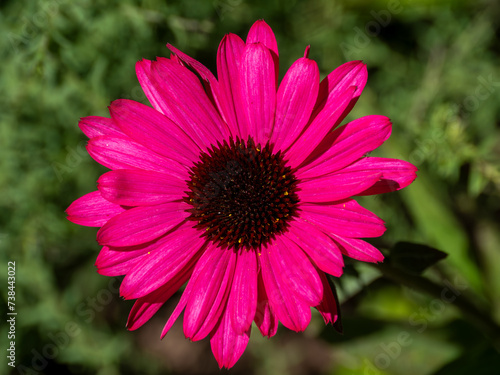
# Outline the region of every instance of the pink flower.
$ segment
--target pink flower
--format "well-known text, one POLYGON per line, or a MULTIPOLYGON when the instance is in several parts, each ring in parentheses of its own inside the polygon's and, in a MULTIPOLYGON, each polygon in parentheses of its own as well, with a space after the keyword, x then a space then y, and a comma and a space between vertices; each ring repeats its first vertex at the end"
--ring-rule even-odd
POLYGON ((320 82, 318 64, 308 58, 309 46, 304 56, 294 62, 278 86, 278 50, 274 33, 264 21, 257 21, 250 30, 245 42, 233 33, 224 36, 217 54, 218 79, 202 64, 169 45, 173 56, 155 61, 143 60, 136 65, 138 79, 153 108, 131 100, 116 100, 109 106, 111 118, 85 117, 78 125, 90 139, 87 148, 93 159, 112 170, 99 177, 97 190, 78 199, 67 210, 69 220, 80 225, 101 227, 96 238, 103 247, 96 262, 99 274, 110 276, 125 275, 119 292, 125 299, 136 299, 126 326, 132 331, 144 324, 187 281, 187 286, 161 334, 162 339, 184 309, 184 333, 190 340, 199 340, 209 335, 212 349, 220 367, 232 367, 246 349, 253 321, 264 337, 275 336, 279 322, 291 330, 304 331, 311 318, 311 307, 315 307, 328 324, 337 320, 337 305, 324 272, 339 277, 342 273, 344 255, 361 261, 381 262, 384 255, 361 238, 381 236, 386 231, 382 220, 353 200, 352 196, 378 194, 398 190, 410 184, 416 177, 416 168, 406 161, 363 156, 382 144, 391 134, 391 122, 386 116, 367 116, 339 126, 358 99, 367 81, 366 66, 360 61, 346 62, 320 82))

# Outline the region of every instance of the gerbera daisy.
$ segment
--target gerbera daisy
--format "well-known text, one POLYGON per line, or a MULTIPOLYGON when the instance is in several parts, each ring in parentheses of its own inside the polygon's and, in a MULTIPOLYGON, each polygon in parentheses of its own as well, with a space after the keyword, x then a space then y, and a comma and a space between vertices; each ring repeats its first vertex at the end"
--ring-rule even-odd
POLYGON ((138 79, 153 108, 131 100, 115 100, 109 107, 111 118, 83 117, 78 125, 90 139, 87 148, 93 159, 112 170, 99 177, 98 189, 76 200, 67 210, 69 220, 80 225, 101 227, 96 238, 103 247, 96 261, 98 273, 109 276, 125 275, 119 292, 125 299, 136 299, 127 323, 128 329, 135 330, 149 320, 169 298, 187 282, 180 300, 161 333, 162 339, 184 309, 183 327, 186 338, 197 340, 210 336, 211 347, 220 367, 232 367, 246 348, 253 321, 264 337, 276 335, 279 322, 293 331, 304 331, 311 320, 311 307, 316 307, 326 323, 334 323, 338 315, 336 302, 325 273, 339 277, 342 273, 344 256, 367 262, 382 262, 383 254, 360 238, 381 236, 385 230, 383 221, 357 203, 351 196, 378 194, 401 189, 415 180, 416 167, 402 160, 364 156, 389 138, 392 122, 385 116, 367 116, 339 126, 359 97, 367 80, 366 66, 360 61, 346 62, 322 80, 316 62, 308 58, 309 50, 290 67, 278 86, 278 50, 274 33, 264 21, 257 21, 251 28, 245 42, 235 34, 227 34, 221 42, 217 54, 217 78, 203 65, 170 45, 171 57, 139 61, 136 66, 138 79))

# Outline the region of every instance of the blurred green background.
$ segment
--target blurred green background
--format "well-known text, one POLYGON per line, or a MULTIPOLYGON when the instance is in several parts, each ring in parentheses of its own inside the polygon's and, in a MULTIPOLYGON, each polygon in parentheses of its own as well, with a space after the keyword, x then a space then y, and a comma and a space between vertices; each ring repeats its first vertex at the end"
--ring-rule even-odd
MULTIPOLYGON (((77 126, 80 116, 107 115, 107 107, 113 99, 128 98, 147 103, 134 74, 135 61, 169 55, 165 43, 171 43, 214 70, 217 46, 225 33, 235 32, 244 38, 254 20, 264 18, 275 31, 280 51, 280 76, 310 43, 310 57, 317 61, 323 77, 344 61, 362 59, 369 67, 369 82, 349 119, 371 114, 385 114, 393 120, 393 135, 374 155, 407 159, 419 167, 419 176, 414 184, 400 192, 359 200, 387 222, 387 234, 373 242, 390 257, 392 246, 401 240, 428 245, 448 253, 448 257, 425 270, 422 276, 405 276, 405 266, 382 269, 352 261, 337 284, 343 312, 343 335, 339 335, 314 312, 311 326, 299 335, 281 327, 273 340, 263 339, 255 328, 246 353, 230 372, 236 374, 403 374, 408 375, 499 374, 500 356, 492 343, 499 343, 500 301, 500 43, 500 5, 497 1, 369 0, 344 1, 314 0, 117 1, 61 0, 20 1, 8 0, 0 4, 0 238, 2 301, 7 301, 7 261, 16 261, 16 370, 7 366, 7 324, 0 324, 0 374, 220 374, 207 339, 193 344, 184 338, 180 319, 164 340, 159 340, 160 332, 179 295, 174 296, 147 325, 132 333, 124 328, 133 301, 123 301, 116 292, 120 280, 97 275, 93 265, 99 249, 95 240, 96 228, 81 227, 66 221, 64 211, 74 199, 95 189, 97 178, 106 170, 85 154, 86 139, 77 126), (421 290, 422 278, 433 282, 426 292, 421 290)), ((426 256, 425 248, 404 247, 398 254, 410 266, 426 256)))

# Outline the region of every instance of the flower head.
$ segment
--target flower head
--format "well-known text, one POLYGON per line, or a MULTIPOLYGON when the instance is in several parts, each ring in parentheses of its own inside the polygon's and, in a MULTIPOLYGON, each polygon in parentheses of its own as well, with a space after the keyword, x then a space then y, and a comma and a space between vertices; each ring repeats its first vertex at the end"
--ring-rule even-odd
POLYGON ((119 292, 125 299, 136 299, 126 326, 133 331, 150 319, 169 298, 187 282, 180 300, 161 333, 162 338, 184 309, 184 333, 190 340, 199 340, 209 336, 213 352, 220 366, 232 367, 247 346, 253 321, 264 336, 275 336, 279 322, 291 330, 304 331, 311 318, 311 307, 315 307, 328 324, 337 320, 337 304, 325 274, 341 276, 344 256, 368 262, 383 261, 382 253, 360 238, 381 236, 385 230, 382 220, 356 202, 352 196, 378 194, 401 189, 414 181, 416 169, 412 164, 400 160, 364 156, 389 138, 392 122, 385 116, 367 116, 339 126, 360 96, 367 79, 366 66, 360 61, 348 62, 336 69, 320 82, 318 65, 308 57, 309 50, 290 67, 278 85, 278 48, 272 29, 263 21, 257 21, 252 27, 245 42, 233 33, 224 36, 217 54, 217 79, 206 67, 170 45, 171 57, 139 61, 136 66, 138 79, 153 108, 131 100, 116 100, 109 107, 111 118, 85 117, 78 125, 90 139, 87 148, 93 159, 112 170, 99 177, 97 190, 78 199, 68 208, 68 219, 77 224, 100 227, 96 238, 103 247, 96 262, 99 274, 110 276, 125 275, 119 292))

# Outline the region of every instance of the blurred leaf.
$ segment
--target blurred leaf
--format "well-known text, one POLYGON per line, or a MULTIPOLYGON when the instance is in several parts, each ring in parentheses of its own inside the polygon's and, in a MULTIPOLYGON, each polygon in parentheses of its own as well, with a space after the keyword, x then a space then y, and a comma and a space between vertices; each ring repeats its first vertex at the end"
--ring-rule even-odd
POLYGON ((389 259, 392 265, 411 274, 419 275, 426 269, 442 259, 446 258, 447 254, 430 246, 408 242, 398 242, 391 251, 389 259))
POLYGON ((477 375, 489 375, 498 374, 500 367, 500 353, 491 347, 479 350, 466 350, 466 352, 456 360, 446 365, 433 374, 436 375, 468 375, 472 374, 477 375))
POLYGON ((469 174, 468 187, 468 191, 471 196, 476 197, 484 190, 489 181, 484 175, 481 170, 479 166, 475 163, 471 165, 469 174))
POLYGON ((419 171, 417 180, 409 187, 402 190, 401 194, 403 195, 418 228, 425 234, 431 245, 435 245, 447 253, 450 263, 465 277, 467 281, 476 292, 481 292, 483 287, 481 283, 480 273, 476 264, 468 252, 469 248, 469 242, 464 229, 455 217, 440 193, 437 186, 432 181, 423 171, 419 171))

